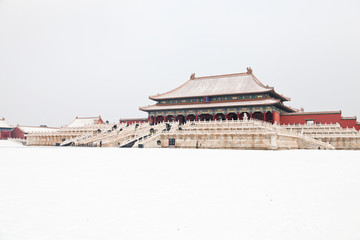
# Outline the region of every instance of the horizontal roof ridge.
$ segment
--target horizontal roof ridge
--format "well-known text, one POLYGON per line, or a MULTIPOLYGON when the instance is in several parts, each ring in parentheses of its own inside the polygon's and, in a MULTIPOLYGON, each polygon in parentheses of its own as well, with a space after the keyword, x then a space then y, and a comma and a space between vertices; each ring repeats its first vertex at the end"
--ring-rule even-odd
POLYGON ((341 114, 341 111, 326 111, 310 112, 304 112, 298 111, 300 112, 288 113, 283 113, 280 115, 314 115, 329 114, 341 114))
POLYGON ((244 73, 237 73, 229 74, 215 75, 209 76, 195 77, 192 79, 190 80, 198 80, 212 78, 226 77, 233 76, 249 75, 253 75, 251 74, 250 74, 246 72, 244 73))
POLYGON ((58 127, 54 127, 42 126, 35 126, 21 125, 17 125, 14 127, 22 127, 37 128, 47 128, 58 129, 58 127))
POLYGON ((97 119, 101 117, 99 116, 95 116, 97 117, 76 117, 76 119, 97 119))
POLYGON ((357 120, 357 117, 355 116, 351 116, 353 117, 342 117, 342 120, 357 120))

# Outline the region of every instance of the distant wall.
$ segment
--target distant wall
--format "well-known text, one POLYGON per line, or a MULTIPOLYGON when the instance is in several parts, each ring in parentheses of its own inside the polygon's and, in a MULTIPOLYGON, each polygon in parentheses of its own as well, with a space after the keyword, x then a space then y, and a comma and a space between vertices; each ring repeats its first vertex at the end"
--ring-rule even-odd
POLYGON ((356 130, 360 130, 360 125, 357 124, 357 121, 355 117, 353 118, 345 119, 341 116, 341 112, 334 112, 326 113, 328 112, 309 113, 303 112, 305 113, 287 114, 281 114, 280 119, 281 124, 306 124, 308 120, 309 121, 312 120, 315 124, 318 123, 324 124, 339 123, 341 127, 346 128, 353 128, 353 126, 356 130))
POLYGON ((355 130, 360 130, 360 125, 357 124, 357 119, 355 118, 351 119, 342 119, 341 123, 340 124, 342 127, 346 128, 346 127, 350 128, 354 127, 357 129, 355 130))
POLYGON ((11 129, 0 129, 0 139, 7 139, 11 137, 11 129))

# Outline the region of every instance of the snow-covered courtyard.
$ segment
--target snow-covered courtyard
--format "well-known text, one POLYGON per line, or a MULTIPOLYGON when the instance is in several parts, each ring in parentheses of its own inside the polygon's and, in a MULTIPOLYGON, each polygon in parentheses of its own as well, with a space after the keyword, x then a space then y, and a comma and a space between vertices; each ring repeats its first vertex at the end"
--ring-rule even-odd
POLYGON ((173 149, 126 149, 112 148, 26 147, 6 146, 2 144, 0 150, 0 240, 38 240, 49 239, 53 240, 128 239, 155 240, 198 239, 262 239, 287 240, 291 239, 360 240, 360 151, 260 151, 173 149))

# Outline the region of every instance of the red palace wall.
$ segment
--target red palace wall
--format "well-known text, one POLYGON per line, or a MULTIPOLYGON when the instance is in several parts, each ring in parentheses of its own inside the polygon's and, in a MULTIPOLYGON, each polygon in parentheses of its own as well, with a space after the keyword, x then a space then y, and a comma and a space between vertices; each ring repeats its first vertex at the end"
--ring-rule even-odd
POLYGON ((342 119, 342 122, 340 123, 342 127, 346 128, 346 127, 350 128, 355 127, 355 129, 359 131, 360 129, 360 125, 357 124, 357 120, 356 119, 352 119, 346 120, 348 119, 342 119))
POLYGON ((334 123, 339 122, 340 124, 341 118, 341 113, 337 113, 339 114, 304 114, 298 115, 300 114, 292 115, 281 115, 281 124, 306 124, 308 119, 309 120, 314 120, 314 123, 334 123))
POLYGON ((11 137, 14 138, 18 138, 25 139, 25 136, 23 131, 16 127, 11 133, 11 137))
POLYGON ((1 130, 0 133, 0 139, 7 139, 11 137, 11 131, 3 130, 1 130))
POLYGON ((308 119, 309 120, 313 120, 315 124, 318 123, 325 124, 323 123, 332 124, 338 123, 342 126, 340 127, 347 128, 345 127, 351 128, 355 127, 356 130, 360 130, 360 125, 357 124, 356 118, 350 119, 343 119, 341 115, 341 112, 337 113, 321 113, 321 112, 317 114, 316 113, 306 114, 307 113, 301 114, 296 114, 292 115, 282 114, 280 118, 281 118, 281 124, 306 124, 308 119))

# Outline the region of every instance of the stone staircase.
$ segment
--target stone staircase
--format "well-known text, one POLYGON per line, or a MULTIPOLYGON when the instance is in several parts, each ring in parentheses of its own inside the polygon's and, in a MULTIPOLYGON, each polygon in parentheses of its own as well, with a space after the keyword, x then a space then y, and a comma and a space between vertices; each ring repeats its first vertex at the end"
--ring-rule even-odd
POLYGON ((236 120, 214 121, 205 122, 199 121, 189 121, 185 124, 181 126, 173 127, 170 131, 160 132, 150 138, 143 141, 139 141, 142 147, 168 147, 169 139, 176 139, 176 147, 187 148, 215 148, 246 149, 335 149, 331 144, 317 140, 313 138, 306 136, 302 133, 292 132, 280 126, 257 120, 250 120, 236 120))
POLYGON ((146 123, 133 124, 128 126, 122 126, 118 128, 95 134, 89 134, 71 139, 63 143, 75 146, 89 146, 94 147, 98 146, 109 147, 169 147, 169 140, 172 139, 176 141, 175 147, 185 148, 248 149, 356 149, 360 149, 360 133, 354 129, 344 129, 338 124, 310 125, 279 125, 253 119, 245 119, 243 120, 189 121, 182 125, 177 122, 164 122, 154 125, 146 123))

